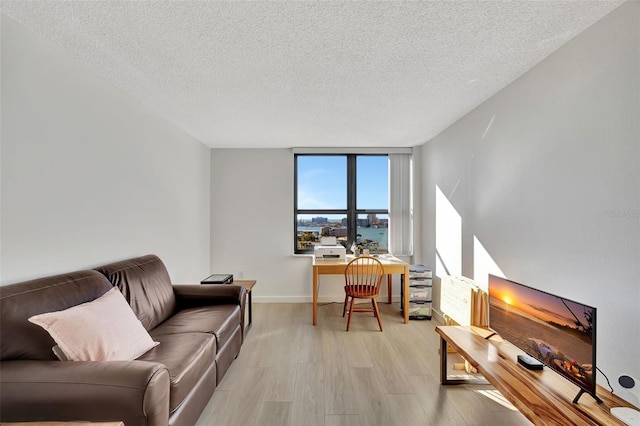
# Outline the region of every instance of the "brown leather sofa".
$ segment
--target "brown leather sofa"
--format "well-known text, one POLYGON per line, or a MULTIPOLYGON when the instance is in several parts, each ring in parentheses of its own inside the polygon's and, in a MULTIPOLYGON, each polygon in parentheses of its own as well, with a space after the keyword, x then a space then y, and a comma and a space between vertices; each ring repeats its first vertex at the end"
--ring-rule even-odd
POLYGON ((191 425, 195 423, 232 362, 238 355, 243 341, 245 292, 244 287, 231 285, 172 285, 165 266, 157 256, 150 255, 105 265, 99 268, 52 276, 0 287, 0 422, 49 420, 60 421, 123 421, 126 426, 191 425), (118 287, 152 338, 160 344, 134 361, 58 361, 52 351, 55 342, 44 329, 27 321, 32 315, 61 310, 96 299, 114 286, 118 287))

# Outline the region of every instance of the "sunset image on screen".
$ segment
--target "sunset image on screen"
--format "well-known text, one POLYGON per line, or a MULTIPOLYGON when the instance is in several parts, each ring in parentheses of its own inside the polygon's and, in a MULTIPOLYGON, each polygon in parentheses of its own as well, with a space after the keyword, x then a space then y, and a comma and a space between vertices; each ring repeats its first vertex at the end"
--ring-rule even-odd
POLYGON ((489 275, 489 316, 490 328, 497 332, 502 338, 509 341, 556 371, 589 390, 594 386, 592 369, 593 365, 593 351, 592 340, 595 309, 579 303, 498 277, 489 275))

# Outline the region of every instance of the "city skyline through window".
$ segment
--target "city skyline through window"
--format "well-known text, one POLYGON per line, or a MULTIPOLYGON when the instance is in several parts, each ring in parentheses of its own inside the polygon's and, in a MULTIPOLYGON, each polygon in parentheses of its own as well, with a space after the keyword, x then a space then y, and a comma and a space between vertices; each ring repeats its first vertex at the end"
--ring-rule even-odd
POLYGON ((339 242, 349 249, 353 247, 366 248, 375 253, 388 253, 388 225, 389 221, 388 208, 389 199, 388 180, 388 157, 384 155, 296 155, 295 230, 296 240, 295 253, 311 252, 324 235, 335 236, 339 242))

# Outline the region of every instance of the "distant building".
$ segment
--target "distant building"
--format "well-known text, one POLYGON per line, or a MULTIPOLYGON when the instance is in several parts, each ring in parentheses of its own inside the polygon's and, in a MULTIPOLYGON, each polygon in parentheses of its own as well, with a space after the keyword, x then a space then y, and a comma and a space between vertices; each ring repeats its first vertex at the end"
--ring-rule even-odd
POLYGON ((325 236, 346 237, 347 235, 347 231, 346 227, 339 227, 341 228, 334 227, 330 227, 326 226, 328 227, 323 227, 321 231, 321 235, 325 236))
POLYGON ((328 218, 324 217, 316 217, 311 219, 312 223, 319 224, 324 224, 328 223, 328 218))
POLYGON ((360 227, 368 227, 370 224, 370 222, 368 218, 366 219, 359 219, 361 218, 357 219, 357 226, 360 227))

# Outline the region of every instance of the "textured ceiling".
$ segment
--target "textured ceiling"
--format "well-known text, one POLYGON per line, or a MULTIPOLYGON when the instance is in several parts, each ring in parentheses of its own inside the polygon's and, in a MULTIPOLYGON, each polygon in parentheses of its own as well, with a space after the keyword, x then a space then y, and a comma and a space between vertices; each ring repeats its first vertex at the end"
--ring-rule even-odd
POLYGON ((80 63, 211 147, 280 147, 331 146, 402 147, 418 145, 428 141, 582 31, 621 4, 622 0, 604 1, 475 1, 389 2, 305 1, 288 2, 156 1, 2 1, 2 12, 58 45, 80 63))

